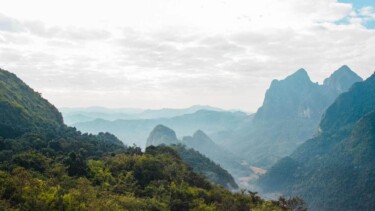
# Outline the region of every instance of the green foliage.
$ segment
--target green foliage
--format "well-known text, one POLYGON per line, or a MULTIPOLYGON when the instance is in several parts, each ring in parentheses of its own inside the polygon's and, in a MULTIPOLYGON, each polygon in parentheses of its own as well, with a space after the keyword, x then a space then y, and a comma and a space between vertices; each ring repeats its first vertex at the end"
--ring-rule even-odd
POLYGON ((299 167, 299 163, 293 159, 289 157, 285 157, 279 161, 272 167, 271 172, 266 174, 261 177, 260 177, 258 182, 262 185, 263 191, 267 192, 271 192, 274 190, 282 190, 284 189, 295 182, 294 180, 296 179, 293 174, 297 169, 299 167), (283 182, 278 182, 281 180, 283 182), (277 177, 274 176, 277 175, 277 177))
POLYGON ((63 125, 63 118, 56 108, 40 96, 41 95, 33 90, 13 74, 1 69, 0 70, 0 135, 3 137, 16 137, 26 132, 35 131, 42 131, 46 133, 51 133, 63 125))
MULTIPOLYGON (((186 136, 182 138, 181 143, 187 147, 187 148, 191 148, 206 156, 211 160, 216 163, 220 165, 223 169, 227 170, 230 174, 236 177, 246 177, 254 173, 247 165, 241 165, 244 159, 239 156, 235 155, 224 147, 218 145, 208 136, 201 130, 197 130, 192 136, 186 136)), ((229 185, 236 187, 233 183, 229 185)))
MULTIPOLYGON (((12 158, 0 160, 0 210, 96 210, 218 210, 248 210, 252 209, 265 210, 288 210, 277 203, 263 200, 255 194, 233 193, 219 186, 211 184, 202 176, 193 172, 191 168, 179 157, 180 150, 186 150, 182 146, 170 147, 162 146, 148 148, 144 154, 135 147, 124 148, 120 150, 110 151, 94 147, 104 140, 100 138, 88 136, 91 140, 81 139, 82 143, 72 140, 72 137, 54 137, 61 141, 43 141, 43 146, 60 146, 51 148, 52 153, 44 153, 44 149, 32 144, 27 147, 17 148, 26 140, 24 136, 17 139, 6 139, 2 142, 5 149, 11 149, 12 158), (81 145, 86 145, 88 150, 82 150, 81 145), (77 149, 71 153, 68 149, 73 148, 77 149)), ((109 139, 104 141, 107 143, 111 143, 109 139)), ((76 133, 66 133, 72 135, 76 133)))
POLYGON ((286 195, 297 195, 302 197, 307 203, 312 210, 374 210, 375 206, 373 198, 375 194, 375 168, 374 170, 375 156, 375 74, 363 82, 354 84, 349 91, 340 95, 332 105, 327 110, 322 118, 320 125, 320 133, 315 137, 307 141, 296 150, 290 157, 282 159, 269 170, 260 180, 260 184, 265 191, 282 193, 286 195))
POLYGON ((87 166, 85 161, 82 155, 80 154, 77 155, 75 152, 70 152, 72 153, 69 153, 68 157, 65 161, 65 162, 69 176, 83 176, 87 174, 87 166))
POLYGON ((36 171, 44 172, 48 167, 48 166, 51 161, 52 160, 42 154, 32 151, 28 151, 26 152, 22 152, 13 156, 13 163, 17 165, 25 168, 32 169, 36 171))
POLYGON ((219 166, 203 155, 193 149, 187 149, 181 145, 177 145, 175 148, 179 155, 188 165, 192 167, 195 172, 198 172, 204 175, 211 181, 217 184, 230 189, 237 189, 238 186, 231 175, 225 170, 219 166))
POLYGON ((97 135, 83 134, 75 129, 63 125, 61 116, 55 108, 42 98, 14 75, 0 69, 0 210, 36 210, 40 211, 63 210, 143 210, 240 210, 249 210, 253 209, 268 210, 287 210, 275 202, 265 201, 251 194, 233 193, 219 186, 211 184, 202 176, 193 172, 189 166, 180 158, 176 149, 167 147, 155 147, 147 149, 144 154, 137 146, 126 147, 114 136, 108 133, 101 133, 97 135))
POLYGON ((304 201, 300 198, 296 197, 294 197, 287 199, 283 197, 280 197, 278 201, 279 205, 284 208, 288 209, 292 211, 307 211, 307 206, 304 201))

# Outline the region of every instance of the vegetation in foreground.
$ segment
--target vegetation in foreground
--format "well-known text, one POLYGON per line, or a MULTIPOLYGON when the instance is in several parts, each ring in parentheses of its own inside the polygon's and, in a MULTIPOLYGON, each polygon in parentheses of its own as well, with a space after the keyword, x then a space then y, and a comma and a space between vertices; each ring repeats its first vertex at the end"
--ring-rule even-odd
POLYGON ((179 156, 175 148, 162 146, 148 148, 143 153, 139 147, 127 147, 113 135, 108 133, 101 133, 97 135, 83 134, 75 129, 64 125, 62 117, 56 108, 29 87, 13 74, 0 69, 0 210, 162 210, 286 210, 305 206, 299 199, 268 201, 262 199, 254 193, 233 193, 217 185, 212 184, 203 176, 194 172, 179 156))
POLYGON ((83 134, 67 127, 64 136, 56 136, 51 139, 39 134, 29 133, 15 139, 6 139, 0 138, 1 149, 0 154, 1 163, 0 178, 0 210, 287 210, 298 207, 304 208, 303 202, 298 199, 267 201, 262 199, 254 193, 242 191, 238 193, 233 193, 219 186, 210 183, 202 176, 193 172, 191 168, 182 161, 174 148, 164 146, 148 147, 144 153, 137 147, 124 147, 112 134, 102 133, 97 136, 83 134))

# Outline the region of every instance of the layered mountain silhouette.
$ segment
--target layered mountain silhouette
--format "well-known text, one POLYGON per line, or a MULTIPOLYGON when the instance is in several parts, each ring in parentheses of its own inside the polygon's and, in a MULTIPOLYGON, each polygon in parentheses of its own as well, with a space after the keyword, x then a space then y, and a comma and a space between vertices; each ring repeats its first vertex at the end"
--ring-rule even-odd
MULTIPOLYGON (((99 135, 83 134, 74 128, 69 127, 64 124, 62 116, 58 110, 38 93, 34 91, 15 75, 0 68, 0 161, 12 162, 13 148, 17 148, 15 152, 22 152, 22 150, 40 150, 45 154, 54 157, 58 153, 73 153, 72 158, 77 165, 82 165, 81 167, 74 170, 84 174, 87 170, 82 160, 76 160, 83 157, 87 158, 96 158, 107 155, 110 153, 124 153, 127 147, 116 137, 109 133, 98 132, 99 135), (8 146, 12 141, 4 141, 4 138, 15 138, 14 142, 15 146, 8 146)), ((174 148, 181 156, 182 160, 196 172, 207 176, 210 181, 229 189, 236 189, 238 187, 233 178, 228 172, 205 156, 194 150, 188 149, 181 145, 174 148)), ((162 125, 157 125, 150 134, 147 142, 147 146, 168 145, 176 145, 180 143, 178 140, 174 131, 162 125)), ((27 158, 27 161, 23 160, 19 161, 23 165, 37 166, 39 161, 32 158, 27 158)), ((139 150, 134 153, 141 153, 139 150)))
POLYGON ((225 144, 234 152, 242 155, 250 162, 259 166, 268 167, 282 157, 289 154, 308 138, 312 138, 317 131, 318 125, 325 109, 329 106, 340 93, 347 91, 352 84, 363 80, 346 66, 342 66, 332 74, 329 78, 325 79, 323 84, 313 83, 304 69, 299 70, 282 80, 273 80, 269 89, 267 90, 263 104, 256 113, 251 123, 243 130, 238 131, 228 138, 234 141, 225 144))
POLYGON ((189 135, 200 129, 205 131, 208 135, 220 131, 230 130, 243 124, 247 117, 247 114, 242 112, 219 111, 209 110, 199 110, 195 112, 169 118, 145 119, 138 119, 132 120, 126 119, 122 119, 111 121, 101 119, 97 119, 93 121, 78 123, 73 126, 84 132, 94 133, 98 133, 103 131, 113 133, 127 144, 131 145, 134 143, 139 146, 144 147, 146 142, 148 133, 156 126, 161 124, 173 128, 180 137, 189 135))
POLYGON ((244 177, 248 176, 253 173, 247 165, 243 165, 242 162, 243 161, 241 157, 235 155, 229 151, 217 144, 207 135, 201 130, 197 130, 192 136, 186 136, 182 138, 181 143, 185 145, 189 148, 195 149, 217 163, 221 165, 224 169, 228 170, 231 174, 237 178, 240 177, 244 177))
POLYGON ((40 94, 36 92, 27 85, 15 75, 5 70, 0 69, 0 136, 8 138, 13 138, 21 135, 27 132, 34 131, 53 131, 57 128, 63 126, 63 118, 57 109, 46 100, 42 98, 40 94))
MULTIPOLYGON (((374 166, 375 158, 375 74, 363 82, 355 83, 348 92, 341 94, 325 112, 319 126, 319 134, 314 138, 307 141, 292 153, 290 157, 286 157, 275 164, 265 176, 260 179, 259 183, 264 191, 281 193, 289 195, 298 195, 304 198, 308 203, 311 210, 375 210, 375 204, 374 200, 375 190, 375 170, 374 166)), ((344 86, 334 86, 341 88, 344 86)))
POLYGON ((136 108, 113 108, 97 107, 75 108, 60 108, 59 110, 61 111, 64 118, 64 122, 69 125, 73 125, 78 123, 92 121, 96 119, 101 119, 111 121, 122 119, 132 120, 137 119, 151 119, 170 118, 187 114, 191 114, 196 112, 200 110, 219 111, 224 111, 221 109, 210 106, 200 105, 196 105, 186 108, 176 108, 148 109, 145 110, 136 108))
POLYGON ((181 142, 177 139, 176 134, 173 130, 165 126, 161 125, 157 125, 151 132, 147 140, 147 147, 153 147, 161 145, 172 146, 176 147, 177 151, 183 160, 189 164, 196 171, 203 174, 215 183, 227 188, 232 189, 237 189, 238 185, 236 184, 232 175, 215 163, 213 162, 207 157, 201 154, 205 152, 199 152, 190 148, 186 148, 181 143, 194 142, 198 145, 209 145, 215 147, 212 149, 218 148, 207 135, 205 135, 203 131, 197 131, 193 137, 184 137, 184 140, 181 142))
MULTIPOLYGON (((222 187, 237 188, 236 184, 229 173, 198 152, 179 145, 173 147, 161 146, 156 147, 150 146, 143 152, 138 146, 128 147, 113 135, 108 133, 100 133, 96 135, 82 133, 71 127, 64 125, 60 114, 55 107, 30 88, 14 75, 0 69, 0 210, 228 210, 249 210, 255 209, 280 210, 285 208, 280 202, 263 200, 259 196, 235 193, 222 187)), ((165 141, 165 137, 175 137, 171 131, 159 126, 152 135, 154 141, 158 137, 165 141)))

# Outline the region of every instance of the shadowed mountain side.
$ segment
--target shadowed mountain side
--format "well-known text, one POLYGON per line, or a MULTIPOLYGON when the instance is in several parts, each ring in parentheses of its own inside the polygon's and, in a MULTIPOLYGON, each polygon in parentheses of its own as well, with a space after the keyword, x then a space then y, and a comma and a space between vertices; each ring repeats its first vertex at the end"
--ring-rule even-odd
POLYGON ((225 169, 229 171, 235 178, 246 177, 254 173, 247 165, 241 165, 243 159, 238 156, 236 156, 232 153, 217 144, 201 130, 197 130, 193 136, 187 136, 183 137, 181 143, 200 152, 215 162, 219 164, 225 169))
POLYGON ((260 179, 259 183, 265 192, 277 192, 287 194, 296 194, 303 197, 308 203, 312 210, 375 210, 375 204, 372 196, 375 194, 375 186, 373 182, 375 178, 375 170, 373 167, 375 160, 375 75, 373 75, 365 81, 354 84, 349 91, 340 95, 335 101, 326 111, 321 121, 319 133, 316 137, 307 141, 295 150, 290 157, 282 159, 278 163, 274 165, 266 175, 260 179))
POLYGON ((307 139, 311 138, 318 132, 318 126, 324 111, 334 100, 341 92, 345 92, 355 82, 363 80, 346 66, 342 66, 326 79, 323 85, 311 82, 310 78, 305 70, 301 69, 282 80, 274 80, 266 93, 263 105, 257 111, 252 122, 242 129, 231 133, 230 138, 226 137, 230 142, 223 144, 236 154, 240 154, 248 160, 251 164, 264 167, 268 167, 284 156, 288 155, 307 139))
POLYGON ((210 182, 203 176, 194 172, 206 173, 207 178, 225 187, 237 187, 230 174, 204 156, 193 150, 178 149, 180 154, 185 158, 186 162, 180 158, 176 148, 166 147, 148 147, 144 153, 139 147, 127 147, 113 135, 108 133, 101 133, 97 135, 83 134, 74 128, 64 125, 60 113, 49 103, 25 84, 13 74, 0 69, 0 195, 0 210, 146 210, 229 210, 255 210, 259 209, 278 210, 284 210, 283 201, 265 201, 255 194, 239 193, 234 193, 210 182))

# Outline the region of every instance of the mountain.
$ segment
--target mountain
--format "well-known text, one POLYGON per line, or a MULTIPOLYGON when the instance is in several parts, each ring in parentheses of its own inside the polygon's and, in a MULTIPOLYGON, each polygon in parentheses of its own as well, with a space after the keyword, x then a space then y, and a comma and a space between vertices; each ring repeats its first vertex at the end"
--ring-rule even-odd
MULTIPOLYGON (((206 176, 209 180, 213 182, 229 189, 237 189, 238 187, 233 178, 228 172, 199 152, 192 149, 187 149, 180 143, 187 143, 184 141, 180 142, 177 138, 175 132, 171 129, 162 125, 157 125, 151 132, 147 141, 147 147, 152 146, 157 146, 161 145, 170 146, 175 146, 177 145, 176 149, 181 158, 187 163, 196 171, 206 176)), ((212 146, 216 145, 201 131, 199 131, 194 134, 195 139, 196 137, 198 142, 199 140, 206 139, 202 141, 210 141, 212 146)), ((186 136, 184 140, 188 139, 186 136)))
POLYGON ((375 185, 373 182, 375 178, 375 169, 373 166, 375 159, 375 74, 363 82, 355 83, 348 92, 341 94, 325 112, 319 126, 319 132, 317 136, 307 141, 295 150, 290 156, 283 159, 274 165, 266 175, 259 180, 260 186, 267 192, 276 192, 291 195, 297 194, 305 199, 308 203, 311 210, 374 210, 373 196, 375 195, 375 185))
MULTIPOLYGON (((283 200, 275 201, 267 201, 252 193, 233 193, 221 187, 211 183, 204 177, 194 172, 192 168, 179 157, 176 149, 164 146, 147 148, 143 153, 139 147, 127 147, 113 135, 108 133, 101 133, 97 135, 83 134, 74 128, 65 126, 60 115, 54 107, 15 76, 6 71, 0 70, 0 112, 1 116, 0 133, 0 210, 156 210, 229 210, 249 210, 254 209, 281 210, 290 209, 294 199, 287 203, 283 200)), ((217 168, 210 164, 208 160, 198 159, 199 165, 204 169, 217 168)), ((195 161, 195 153, 186 153, 193 154, 191 162, 195 161)))
POLYGON ((362 81, 362 78, 360 77, 356 74, 346 65, 344 65, 336 71, 328 78, 324 80, 323 84, 326 88, 327 87, 334 92, 341 93, 347 91, 355 82, 362 81))
POLYGON ((137 118, 142 119, 149 119, 166 118, 170 118, 187 114, 191 114, 201 110, 216 111, 223 111, 222 109, 210 106, 204 105, 195 105, 190 107, 186 108, 179 109, 167 108, 152 110, 154 109, 148 109, 141 113, 137 118))
POLYGON ((200 129, 204 130, 209 134, 215 133, 219 131, 228 130, 241 126, 243 121, 247 118, 247 114, 240 112, 217 111, 205 110, 199 110, 191 114, 186 114, 170 118, 151 119, 121 120, 110 121, 99 119, 88 122, 78 123, 74 125, 79 130, 90 133, 109 132, 114 134, 127 144, 135 144, 142 147, 145 146, 148 133, 157 125, 161 124, 174 129, 176 133, 182 136, 186 136, 191 134, 200 129))
POLYGON ((312 82, 304 69, 300 69, 300 70, 280 81, 276 80, 273 80, 270 87, 267 91, 265 97, 262 107, 260 107, 255 115, 254 120, 256 122, 285 119, 298 118, 302 118, 309 119, 321 115, 322 109, 326 103, 327 99, 323 98, 323 102, 314 100, 323 95, 318 84, 312 82))
POLYGON ((354 83, 363 80, 352 71, 346 65, 337 70, 328 78, 324 80, 324 84, 320 85, 311 81, 306 71, 302 68, 283 80, 273 80, 269 89, 267 90, 263 104, 258 110, 254 116, 254 118, 244 130, 240 130, 233 134, 231 138, 233 141, 225 145, 231 149, 234 153, 243 155, 248 161, 254 165, 265 167, 269 167, 282 157, 288 155, 307 139, 312 138, 317 131, 319 123, 324 112, 340 93, 347 91, 350 86, 354 83))
POLYGON ((212 161, 204 155, 197 151, 193 149, 188 149, 181 145, 178 145, 176 148, 177 153, 178 153, 182 160, 192 167, 194 171, 201 174, 207 176, 208 180, 214 183, 226 188, 230 190, 238 189, 239 188, 231 174, 226 170, 219 165, 212 161))
POLYGON ((192 135, 194 136, 187 136, 183 137, 182 142, 184 144, 192 148, 196 148, 194 149, 201 148, 214 148, 218 147, 202 130, 198 130, 192 135))
POLYGON ((150 109, 142 110, 144 109, 126 108, 112 108, 98 107, 76 108, 61 108, 60 110, 62 113, 66 124, 71 125, 84 122, 92 121, 96 119, 101 119, 105 120, 112 121, 120 119, 130 120, 137 119, 151 119, 170 118, 187 114, 191 114, 201 110, 219 111, 223 111, 222 109, 209 106, 195 105, 188 108, 175 109, 171 108, 155 109, 150 109))
POLYGON ((254 173, 250 169, 248 165, 242 165, 243 159, 238 156, 236 156, 229 151, 218 145, 207 135, 201 130, 197 130, 192 136, 184 136, 181 141, 187 148, 191 148, 203 154, 213 161, 221 165, 225 169, 229 171, 236 178, 249 176, 254 173))
POLYGON ((157 125, 152 131, 149 136, 147 140, 146 147, 153 145, 154 146, 163 145, 161 144, 167 145, 171 145, 178 144, 179 141, 178 140, 174 131, 162 125, 157 125))
POLYGON ((19 136, 26 132, 35 131, 44 131, 44 132, 53 130, 63 125, 63 118, 57 109, 46 100, 41 97, 40 93, 36 92, 27 85, 15 75, 7 71, 0 69, 0 136, 12 138, 19 136))

